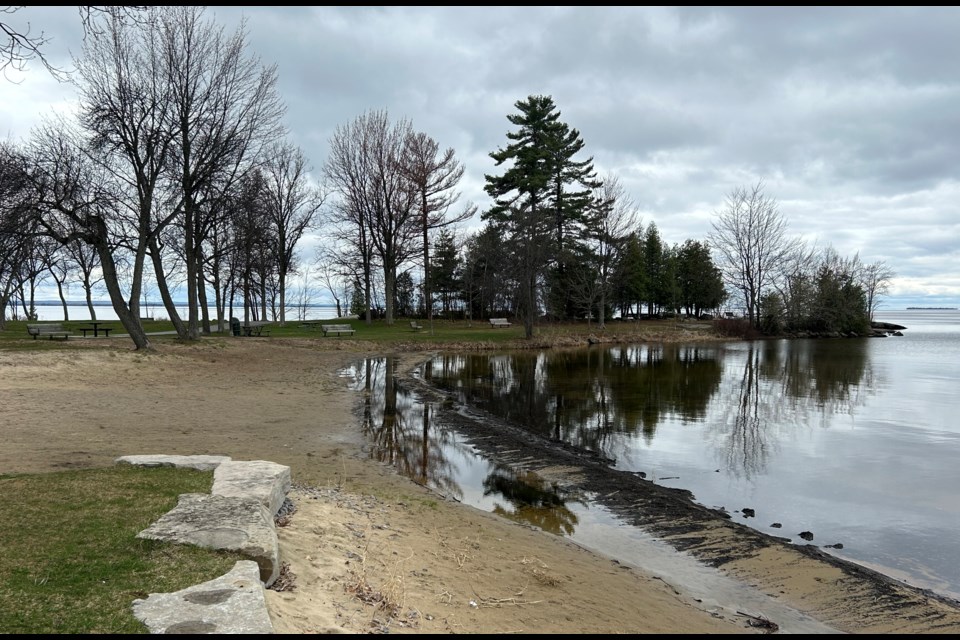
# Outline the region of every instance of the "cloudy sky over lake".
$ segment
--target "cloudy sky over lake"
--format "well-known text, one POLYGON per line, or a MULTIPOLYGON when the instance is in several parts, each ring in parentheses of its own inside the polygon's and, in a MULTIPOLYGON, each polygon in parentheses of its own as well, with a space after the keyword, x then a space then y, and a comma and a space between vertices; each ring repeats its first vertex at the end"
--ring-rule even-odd
MULTIPOLYGON (((883 261, 898 273, 885 308, 912 306, 960 306, 960 9, 954 7, 775 8, 593 7, 251 7, 211 7, 207 13, 233 30, 246 17, 250 52, 277 66, 290 137, 320 170, 334 129, 371 110, 386 110, 393 121, 405 118, 444 147, 453 147, 466 169, 461 198, 484 207, 490 202, 483 190, 485 174, 501 174, 488 154, 506 145, 516 102, 540 94, 552 96, 566 123, 579 131, 600 175, 615 174, 641 209, 644 223, 655 222, 667 243, 704 238, 730 190, 763 182, 767 195, 776 199, 792 233, 868 263, 883 261)), ((26 74, 9 73, 0 84, 0 135, 21 140, 45 114, 69 109, 75 95, 34 62, 26 74)), ((81 23, 75 7, 30 7, 1 19, 12 26, 46 32, 52 62, 69 67, 69 51, 80 53, 81 23)))

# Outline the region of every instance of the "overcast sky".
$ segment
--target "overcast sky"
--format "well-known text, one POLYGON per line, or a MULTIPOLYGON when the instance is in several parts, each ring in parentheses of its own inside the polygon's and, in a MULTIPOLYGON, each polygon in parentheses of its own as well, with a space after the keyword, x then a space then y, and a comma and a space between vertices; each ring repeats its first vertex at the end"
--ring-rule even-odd
MULTIPOLYGON (((615 174, 641 209, 644 224, 655 222, 666 243, 705 239, 730 190, 762 181, 767 195, 776 199, 792 233, 867 263, 883 261, 898 274, 884 308, 960 305, 960 8, 912 8, 464 7, 252 7, 208 8, 208 15, 233 29, 246 16, 250 53, 277 67, 290 138, 303 149, 319 174, 334 129, 371 110, 386 110, 394 122, 402 118, 455 152, 466 168, 461 200, 487 207, 483 175, 502 173, 488 154, 507 145, 515 103, 532 95, 551 95, 565 123, 579 131, 600 176, 615 174)), ((0 84, 0 135, 23 140, 43 115, 70 108, 74 95, 70 85, 59 85, 35 62, 25 74, 10 74, 0 84)), ((53 40, 46 46, 52 61, 69 67, 69 53, 80 53, 81 24, 75 7, 31 7, 1 18, 11 26, 42 31, 53 40)))

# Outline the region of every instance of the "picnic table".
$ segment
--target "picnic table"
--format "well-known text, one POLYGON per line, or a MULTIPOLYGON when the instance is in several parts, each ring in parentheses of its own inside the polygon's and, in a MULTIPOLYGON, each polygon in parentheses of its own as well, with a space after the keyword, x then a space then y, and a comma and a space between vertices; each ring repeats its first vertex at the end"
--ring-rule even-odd
POLYGON ((241 325, 244 335, 249 337, 256 336, 269 335, 269 331, 264 332, 264 327, 268 326, 271 322, 263 321, 251 321, 241 325))
POLYGON ((112 328, 110 327, 100 327, 100 325, 104 324, 104 321, 89 321, 89 326, 82 326, 78 328, 82 331, 84 337, 86 337, 88 331, 92 331, 94 336, 97 337, 102 332, 107 338, 112 328))
POLYGON ((315 320, 317 321, 308 320, 300 321, 300 327, 314 330, 323 325, 325 321, 315 320))

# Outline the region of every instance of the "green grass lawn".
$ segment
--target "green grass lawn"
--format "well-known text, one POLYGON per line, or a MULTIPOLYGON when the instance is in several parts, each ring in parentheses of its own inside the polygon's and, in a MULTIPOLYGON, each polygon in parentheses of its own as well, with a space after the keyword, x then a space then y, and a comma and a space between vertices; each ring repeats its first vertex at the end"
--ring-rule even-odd
MULTIPOLYGON (((362 320, 331 320, 330 324, 349 324, 355 331, 353 335, 324 336, 320 328, 303 327, 298 320, 291 319, 282 327, 279 322, 272 322, 268 328, 269 336, 254 339, 267 340, 271 338, 310 338, 322 341, 359 340, 383 344, 424 345, 438 346, 475 343, 506 345, 525 340, 523 324, 511 318, 512 326, 503 328, 492 328, 487 320, 435 320, 431 323, 420 318, 417 322, 424 328, 418 331, 411 330, 410 319, 398 319, 391 325, 380 319, 368 324, 362 320)), ((662 334, 690 328, 694 325, 673 320, 614 321, 609 321, 605 330, 600 330, 596 324, 582 321, 542 324, 535 327, 534 337, 547 340, 568 338, 573 339, 605 333, 646 338, 651 332, 662 334)), ((69 347, 82 341, 80 327, 89 324, 84 320, 61 322, 65 329, 75 332, 76 336, 66 340, 43 337, 34 338, 27 333, 25 321, 7 321, 5 330, 0 332, 0 349, 44 349, 69 347)), ((130 344, 130 339, 119 334, 126 333, 118 320, 103 325, 112 328, 110 338, 87 338, 118 345, 130 344)), ((148 334, 173 331, 173 324, 166 319, 144 322, 144 329, 148 334)), ((178 340, 175 335, 150 335, 150 341, 178 340)), ((251 338, 232 336, 229 332, 214 334, 219 338, 243 340, 251 338)))
POLYGON ((39 474, 0 476, 0 632, 7 634, 38 634, 147 633, 147 628, 132 615, 132 602, 154 592, 172 592, 213 579, 229 571, 244 556, 190 546, 136 539, 136 535, 176 505, 177 496, 183 493, 209 493, 214 473, 172 468, 145 469, 120 464, 112 468, 39 474))
MULTIPOLYGON (((463 321, 435 320, 432 324, 421 319, 422 330, 413 332, 408 319, 400 319, 390 326, 380 319, 368 325, 363 320, 344 320, 330 321, 331 324, 349 324, 355 331, 354 335, 325 336, 319 327, 314 328, 304 327, 296 320, 288 320, 283 327, 277 322, 272 322, 265 330, 270 334, 259 339, 279 337, 296 338, 311 338, 321 340, 361 340, 382 343, 408 342, 437 343, 480 342, 509 342, 523 337, 523 326, 519 325, 503 328, 491 328, 487 321, 463 321)), ((89 324, 85 320, 59 322, 67 330, 76 334, 67 340, 40 336, 35 338, 27 333, 25 321, 7 321, 5 330, 0 332, 0 348, 36 350, 68 347, 84 340, 80 328, 89 324)), ((129 343, 130 339, 121 335, 126 333, 120 321, 112 321, 101 325, 112 329, 109 339, 100 338, 94 339, 88 330, 86 341, 108 341, 114 344, 129 343)), ((168 319, 144 322, 144 329, 148 334, 174 331, 173 325, 168 319)), ((176 335, 155 335, 149 337, 152 342, 177 339, 176 335)), ((234 338, 229 332, 214 334, 218 338, 250 339, 242 336, 234 338)))

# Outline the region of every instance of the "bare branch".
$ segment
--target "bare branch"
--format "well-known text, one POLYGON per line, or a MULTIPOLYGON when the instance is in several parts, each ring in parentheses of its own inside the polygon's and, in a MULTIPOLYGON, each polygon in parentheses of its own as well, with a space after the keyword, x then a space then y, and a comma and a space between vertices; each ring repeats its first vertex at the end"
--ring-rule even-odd
MULTIPOLYGON (((5 19, 0 21, 0 34, 3 40, 0 44, 0 68, 9 82, 16 82, 6 75, 11 71, 24 72, 32 61, 39 61, 55 79, 61 82, 67 82, 70 78, 72 71, 54 65, 44 51, 53 38, 41 30, 34 34, 33 25, 28 22, 22 27, 15 27, 5 19)), ((85 41, 89 34, 102 33, 102 27, 97 24, 100 16, 109 15, 116 19, 139 19, 138 13, 150 7, 144 6, 78 6, 85 41)), ((13 15, 26 6, 7 6, 0 9, 0 14, 13 15)))

